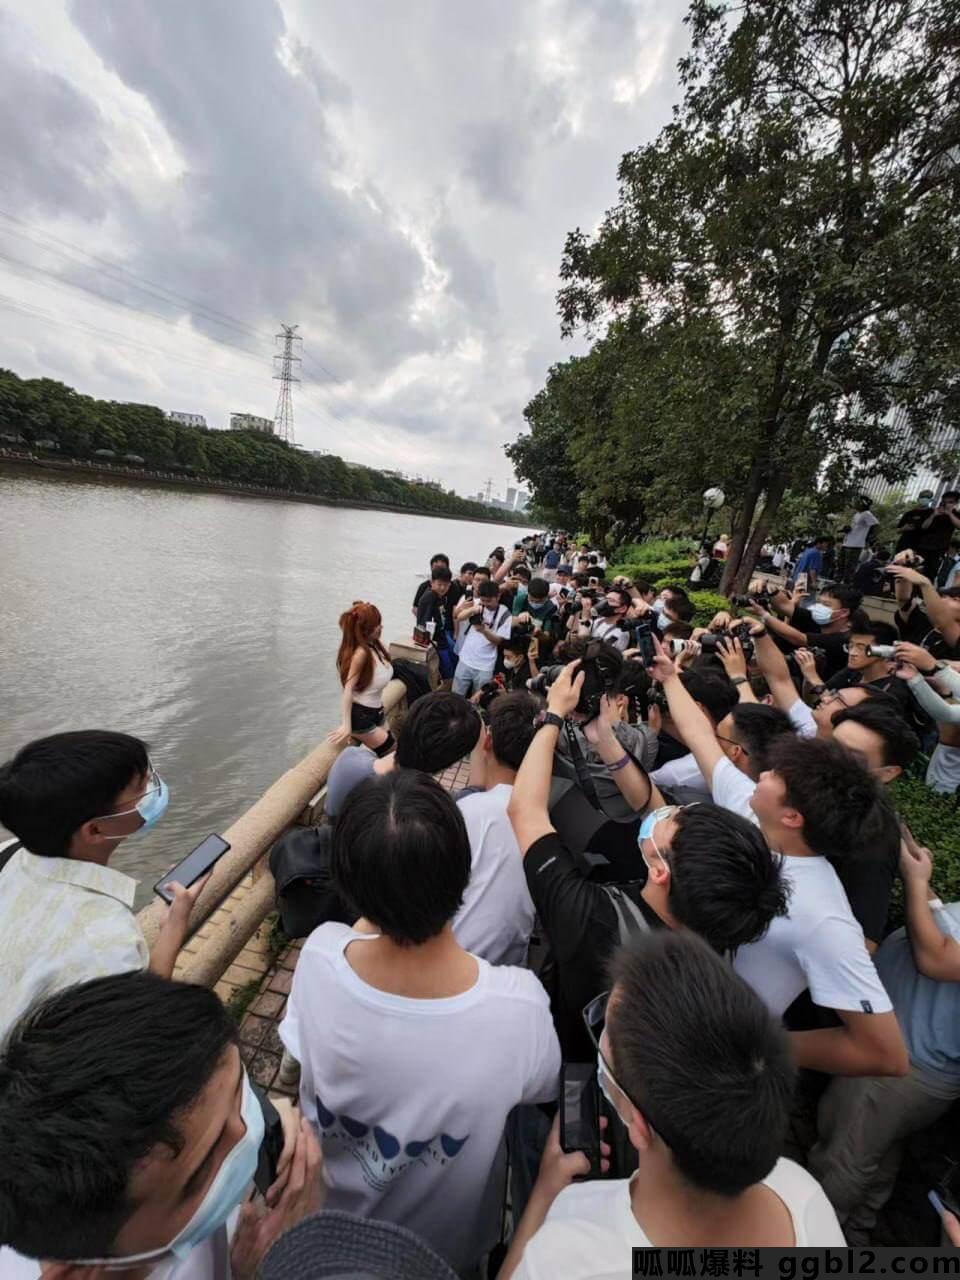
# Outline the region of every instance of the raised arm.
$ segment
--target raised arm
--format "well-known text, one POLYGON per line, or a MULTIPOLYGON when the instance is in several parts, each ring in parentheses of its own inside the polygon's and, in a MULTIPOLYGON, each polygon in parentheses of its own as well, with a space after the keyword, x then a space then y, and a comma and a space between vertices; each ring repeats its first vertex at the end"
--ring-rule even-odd
MULTIPOLYGON (((554 723, 546 723, 539 729, 525 754, 515 780, 508 808, 508 814, 522 854, 526 855, 531 846, 539 839, 555 830, 549 816, 549 801, 554 757, 561 727, 554 723)), ((579 670, 579 661, 565 666, 547 692, 547 710, 562 720, 575 708, 583 685, 583 675, 579 670)))
POLYGON ((775 616, 768 611, 760 610, 760 617, 766 627, 796 647, 804 646, 807 642, 805 634, 787 622, 775 616))
POLYGON ((767 631, 753 632, 757 663, 760 671, 766 679, 776 705, 786 712, 798 699, 797 692, 790 675, 785 656, 767 631))
POLYGON ((676 666, 655 636, 656 657, 651 668, 651 674, 662 684, 667 698, 670 714, 679 736, 693 755, 704 778, 708 780, 712 778, 715 766, 724 756, 708 718, 691 696, 682 683, 676 666))
POLYGON ((932 859, 929 849, 917 847, 915 853, 904 843, 901 847, 900 865, 905 889, 907 931, 916 966, 921 973, 934 980, 960 982, 960 943, 942 933, 936 922, 931 904, 930 881, 932 870, 932 859))
MULTIPOLYGON (((653 794, 656 788, 647 775, 624 748, 615 734, 613 725, 619 714, 616 704, 605 694, 601 701, 601 709, 596 721, 597 730, 596 749, 601 759, 607 766, 619 790, 632 809, 637 813, 646 812, 653 804, 653 794)), ((663 803, 658 791, 659 803, 663 803)))
POLYGON ((907 611, 904 606, 902 583, 906 584, 906 595, 908 600, 913 584, 920 587, 924 605, 932 625, 940 632, 947 644, 954 646, 960 641, 960 621, 955 619, 947 602, 939 593, 931 581, 917 570, 908 566, 895 564, 888 567, 887 572, 896 578, 896 592, 902 614, 906 615, 907 611))

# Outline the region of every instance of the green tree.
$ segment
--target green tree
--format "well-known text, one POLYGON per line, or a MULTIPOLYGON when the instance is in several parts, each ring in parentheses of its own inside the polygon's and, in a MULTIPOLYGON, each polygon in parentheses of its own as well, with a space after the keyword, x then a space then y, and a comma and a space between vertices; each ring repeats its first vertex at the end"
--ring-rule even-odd
MULTIPOLYGON (((792 488, 812 489, 825 461, 852 494, 869 473, 894 479, 905 464, 932 457, 931 434, 936 423, 960 424, 960 101, 960 8, 955 0, 799 0, 792 4, 695 0, 689 11, 692 47, 679 66, 684 99, 656 141, 624 156, 619 168, 620 196, 594 237, 576 229, 566 240, 558 301, 565 334, 640 315, 658 325, 713 321, 736 346, 749 395, 719 401, 714 431, 745 471, 725 585, 744 584, 785 494, 792 488), (886 424, 894 408, 914 432, 910 447, 886 424)), ((714 355, 707 349, 686 365, 686 381, 711 380, 714 355)))

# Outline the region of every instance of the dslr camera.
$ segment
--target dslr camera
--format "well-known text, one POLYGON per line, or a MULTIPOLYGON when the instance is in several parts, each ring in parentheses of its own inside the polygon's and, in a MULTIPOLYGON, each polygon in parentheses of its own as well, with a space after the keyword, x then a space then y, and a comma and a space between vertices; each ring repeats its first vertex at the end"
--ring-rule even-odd
POLYGON ((742 608, 757 605, 765 609, 769 609, 772 598, 771 594, 766 588, 753 594, 739 594, 731 596, 731 604, 742 608))

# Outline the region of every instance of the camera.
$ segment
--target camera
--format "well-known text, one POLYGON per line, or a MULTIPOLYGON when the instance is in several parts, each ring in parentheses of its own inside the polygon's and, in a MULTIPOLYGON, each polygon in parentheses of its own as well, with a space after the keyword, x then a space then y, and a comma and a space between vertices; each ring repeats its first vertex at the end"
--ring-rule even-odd
POLYGON ((765 609, 769 609, 772 599, 771 594, 767 589, 753 594, 740 594, 731 596, 731 604, 742 608, 757 605, 765 609))
MULTIPOLYGON (((623 665, 623 661, 618 651, 603 641, 593 640, 587 644, 579 669, 584 678, 576 711, 588 721, 594 718, 599 714, 601 698, 614 687, 623 665)), ((565 667, 561 664, 544 668, 538 676, 527 681, 527 688, 534 693, 545 694, 565 667)))
POLYGON ((533 677, 527 681, 527 688, 532 692, 544 695, 557 678, 563 669, 563 663, 542 668, 539 675, 533 677))
POLYGON ((876 644, 871 644, 868 649, 868 656, 881 657, 891 659, 895 656, 895 647, 892 645, 876 644))
POLYGON ((482 684, 479 692, 478 705, 481 712, 486 712, 494 700, 506 690, 502 675, 495 678, 495 679, 482 684))

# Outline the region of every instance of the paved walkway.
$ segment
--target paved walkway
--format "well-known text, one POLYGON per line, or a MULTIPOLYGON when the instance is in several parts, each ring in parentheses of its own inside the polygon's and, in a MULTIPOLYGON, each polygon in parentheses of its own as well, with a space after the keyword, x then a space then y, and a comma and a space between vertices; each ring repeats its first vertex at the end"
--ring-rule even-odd
MULTIPOLYGON (((240 1024, 241 1054, 252 1079, 263 1088, 275 1093, 296 1096, 297 1085, 282 1085, 278 1079, 283 1050, 278 1029, 283 1016, 303 940, 289 944, 277 957, 271 953, 268 926, 264 925, 250 941, 224 975, 214 990, 228 1003, 249 999, 249 1004, 240 1024)), ((436 777, 448 791, 468 786, 469 761, 465 759, 436 777)))

